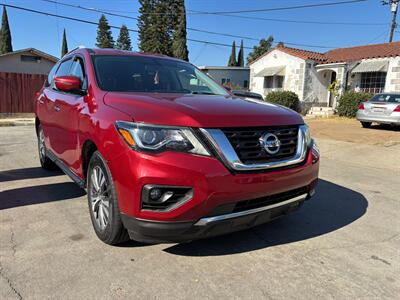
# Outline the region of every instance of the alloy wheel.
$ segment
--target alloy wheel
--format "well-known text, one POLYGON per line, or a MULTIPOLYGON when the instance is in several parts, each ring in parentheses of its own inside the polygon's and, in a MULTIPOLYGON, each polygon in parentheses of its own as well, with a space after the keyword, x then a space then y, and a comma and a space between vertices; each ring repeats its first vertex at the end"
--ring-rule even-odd
POLYGON ((39 132, 39 152, 40 160, 43 161, 44 161, 46 154, 45 142, 43 130, 40 127, 39 132))
POLYGON ((110 186, 105 175, 103 171, 99 166, 95 166, 91 174, 91 185, 90 196, 92 213, 95 220, 98 226, 102 230, 104 230, 109 222, 110 216, 110 186))

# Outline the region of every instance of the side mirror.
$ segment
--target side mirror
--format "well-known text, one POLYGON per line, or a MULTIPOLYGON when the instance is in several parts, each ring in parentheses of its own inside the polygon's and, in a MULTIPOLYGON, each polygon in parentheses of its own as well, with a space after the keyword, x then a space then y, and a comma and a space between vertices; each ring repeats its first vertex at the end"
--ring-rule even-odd
POLYGON ((231 90, 231 87, 225 86, 224 87, 227 91, 231 92, 232 88, 231 90))
POLYGON ((82 94, 82 82, 80 78, 75 76, 58 76, 54 78, 55 87, 61 91, 82 94))

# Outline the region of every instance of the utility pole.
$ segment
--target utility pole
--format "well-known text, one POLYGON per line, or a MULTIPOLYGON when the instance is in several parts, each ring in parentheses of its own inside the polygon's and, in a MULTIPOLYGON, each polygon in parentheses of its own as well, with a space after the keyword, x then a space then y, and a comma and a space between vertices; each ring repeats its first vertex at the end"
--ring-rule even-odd
POLYGON ((398 8, 399 0, 383 0, 382 3, 384 5, 390 5, 392 14, 392 19, 390 31, 389 42, 390 44, 393 40, 393 37, 395 29, 397 25, 396 21, 398 8))

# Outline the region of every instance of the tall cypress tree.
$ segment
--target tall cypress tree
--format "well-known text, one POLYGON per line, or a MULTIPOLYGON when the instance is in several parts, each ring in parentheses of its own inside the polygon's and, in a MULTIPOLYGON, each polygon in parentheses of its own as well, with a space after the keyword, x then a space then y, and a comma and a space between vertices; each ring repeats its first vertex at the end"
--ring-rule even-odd
POLYGON ((97 31, 97 39, 96 46, 99 48, 114 48, 114 42, 110 28, 110 27, 106 18, 105 15, 102 15, 99 20, 99 23, 97 31))
POLYGON ((138 20, 139 38, 139 49, 143 52, 151 52, 152 47, 151 46, 152 32, 151 34, 152 28, 152 22, 153 18, 152 14, 151 14, 154 8, 154 0, 139 0, 140 7, 139 11, 140 15, 138 20))
POLYGON ((132 50, 131 41, 129 34, 128 27, 127 29, 126 25, 122 25, 120 31, 119 36, 117 40, 116 47, 118 49, 131 51, 132 50))
POLYGON ((64 29, 63 33, 63 37, 61 51, 61 58, 66 54, 68 53, 68 48, 66 36, 66 30, 64 29))
POLYGON ((5 6, 3 6, 2 20, 0 32, 0 54, 3 54, 8 53, 13 51, 12 46, 12 42, 11 33, 8 20, 7 12, 5 6))
POLYGON ((172 45, 173 51, 173 56, 177 58, 189 61, 189 56, 188 58, 189 52, 187 46, 186 18, 186 12, 184 0, 173 0, 173 5, 171 13, 175 13, 176 17, 173 25, 173 41, 172 45))
POLYGON ((237 62, 237 66, 240 67, 244 67, 244 51, 243 40, 241 40, 240 50, 239 50, 237 62))
POLYGON ((231 53, 228 63, 229 64, 227 65, 232 67, 237 65, 236 58, 236 46, 235 41, 233 41, 231 53))
POLYGON ((172 48, 171 25, 170 2, 165 0, 155 0, 154 14, 152 14, 152 26, 151 31, 152 35, 151 44, 152 51, 150 52, 157 53, 172 56, 172 48))

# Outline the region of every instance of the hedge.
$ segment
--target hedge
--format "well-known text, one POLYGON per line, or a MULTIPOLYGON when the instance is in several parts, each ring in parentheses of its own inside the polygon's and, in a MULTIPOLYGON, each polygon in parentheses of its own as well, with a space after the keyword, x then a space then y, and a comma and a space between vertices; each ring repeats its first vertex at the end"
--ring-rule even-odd
POLYGON ((360 103, 367 101, 373 96, 369 93, 359 92, 350 91, 345 93, 340 97, 338 104, 337 111, 339 115, 340 116, 354 118, 359 107, 360 103))
POLYGON ((293 92, 289 91, 276 91, 268 93, 265 100, 269 102, 287 107, 297 112, 301 112, 301 108, 299 98, 297 94, 293 92))

